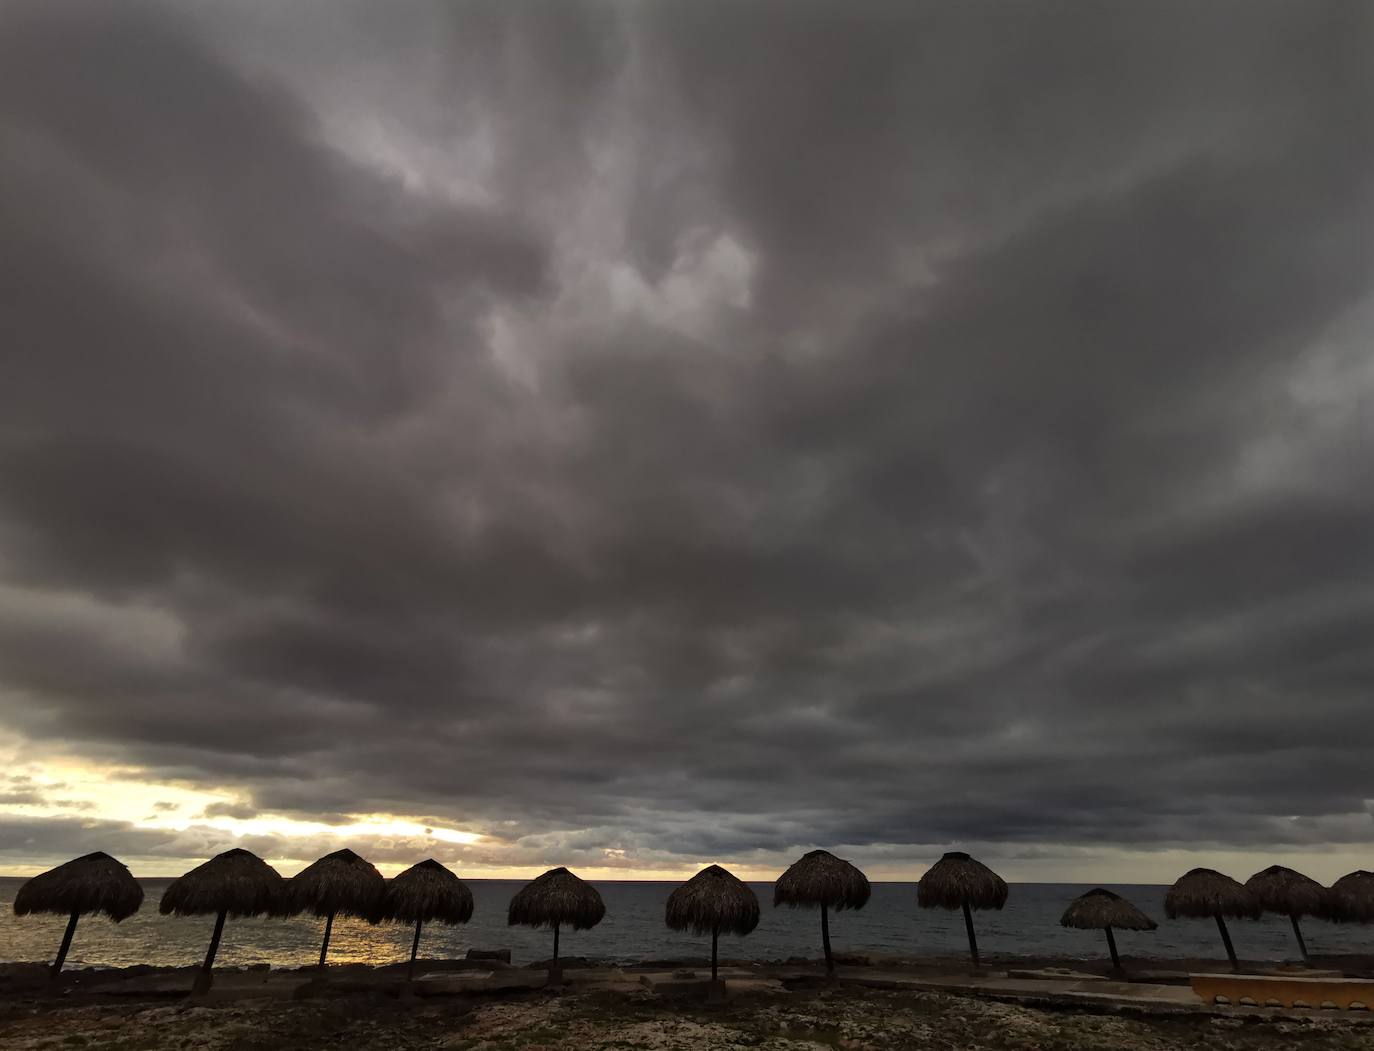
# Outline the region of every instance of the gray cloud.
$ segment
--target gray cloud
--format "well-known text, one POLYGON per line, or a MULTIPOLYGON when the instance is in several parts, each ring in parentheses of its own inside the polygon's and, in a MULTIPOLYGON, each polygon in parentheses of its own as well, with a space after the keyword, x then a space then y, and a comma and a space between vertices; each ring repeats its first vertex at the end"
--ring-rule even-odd
MULTIPOLYGON (((320 33, 308 12, 39 5, 9 10, 0 43, 0 194, 25 206, 0 214, 5 355, 0 419, 0 709, 33 749, 141 764, 159 778, 228 788, 247 799, 216 814, 282 813, 339 823, 352 813, 417 814, 491 835, 484 859, 734 857, 839 842, 878 859, 933 844, 1309 847, 1374 841, 1365 800, 1374 518, 1365 465, 1374 377, 1362 351, 1374 321, 1374 90, 1366 8, 1328 4, 1105 6, 1077 13, 898 4, 471 5, 409 8, 377 33, 366 5, 334 9, 320 33)), ((148 855, 191 843, 149 832, 148 855)))

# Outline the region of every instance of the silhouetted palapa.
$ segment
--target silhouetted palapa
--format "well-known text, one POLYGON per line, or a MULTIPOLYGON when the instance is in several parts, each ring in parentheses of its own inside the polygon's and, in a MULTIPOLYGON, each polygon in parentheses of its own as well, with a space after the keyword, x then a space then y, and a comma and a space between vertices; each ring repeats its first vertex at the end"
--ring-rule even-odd
POLYGON ((459 877, 437 861, 428 859, 409 868, 390 881, 386 888, 381 907, 381 917, 396 922, 415 923, 415 930, 407 976, 413 978, 421 931, 423 924, 436 921, 456 925, 467 923, 474 911, 474 901, 471 892, 459 877))
POLYGON ((1215 918, 1220 933, 1233 970, 1240 969, 1226 923, 1226 918, 1259 919, 1261 911, 1252 894, 1242 885, 1230 877, 1211 869, 1194 868, 1179 878, 1166 894, 1165 909, 1168 918, 1215 918))
POLYGON ((87 914, 105 914, 116 924, 139 910, 145 894, 126 866, 104 852, 95 852, 65 863, 32 878, 21 886, 12 905, 17 916, 35 913, 51 913, 70 916, 51 974, 54 978, 61 972, 80 916, 87 914))
POLYGON ((1133 904, 1110 890, 1094 888, 1072 901, 1061 918, 1061 926, 1080 929, 1101 929, 1105 932, 1114 968, 1120 971, 1121 965, 1113 932, 1113 928, 1140 931, 1154 931, 1158 925, 1133 904))
POLYGON ((922 876, 918 883, 918 905, 923 908, 962 909, 974 968, 980 967, 979 954, 970 910, 1002 909, 1007 899, 1008 889, 1006 882, 988 867, 963 852, 948 852, 922 876))
POLYGON ((666 904, 665 922, 670 929, 702 935, 709 932, 712 937, 712 981, 717 980, 718 936, 722 932, 739 936, 747 935, 757 927, 760 915, 759 903, 753 890, 723 867, 713 864, 704 869, 671 893, 666 904))
POLYGON ((216 922, 205 960, 195 984, 194 991, 204 991, 210 987, 213 967, 226 918, 278 914, 283 911, 285 882, 275 869, 247 850, 235 848, 218 855, 175 880, 164 893, 160 905, 160 913, 181 916, 216 915, 216 922))
POLYGON ((318 967, 324 970, 334 920, 337 915, 352 916, 376 923, 386 881, 375 867, 351 850, 344 848, 320 858, 285 883, 283 911, 289 916, 307 912, 326 919, 318 967))
POLYGON ((834 965, 829 932, 828 910, 833 908, 837 911, 862 908, 870 898, 871 888, 867 877, 854 865, 824 850, 812 850, 794 863, 776 882, 774 888, 774 908, 784 904, 791 908, 820 907, 822 936, 827 972, 833 975, 834 965))
POLYGON ((1374 921, 1374 873, 1364 870, 1357 870, 1339 878, 1328 891, 1327 917, 1334 922, 1352 922, 1367 924, 1374 921))
POLYGON ((551 928, 554 934, 554 955, 549 981, 556 983, 561 980, 561 968, 559 964, 559 936, 562 925, 570 925, 573 930, 591 929, 605 916, 605 907, 600 895, 594 888, 562 866, 546 872, 522 888, 511 900, 508 910, 508 925, 524 925, 538 929, 551 928))
POLYGON ((1244 884, 1261 910, 1288 916, 1304 963, 1310 962, 1299 920, 1305 916, 1325 916, 1329 914, 1330 902, 1327 889, 1313 879, 1284 866, 1272 865, 1255 874, 1244 884))

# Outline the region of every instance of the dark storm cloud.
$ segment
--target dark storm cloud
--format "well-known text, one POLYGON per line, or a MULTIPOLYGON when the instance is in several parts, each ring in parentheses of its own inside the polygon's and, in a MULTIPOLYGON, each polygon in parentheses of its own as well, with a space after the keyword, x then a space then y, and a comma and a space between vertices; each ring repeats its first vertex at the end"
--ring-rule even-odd
POLYGON ((237 33, 233 8, 15 8, 0 35, 1 192, 0 240, 5 358, 0 395, 0 706, 35 751, 61 748, 242 794, 206 816, 423 814, 493 836, 458 859, 741 857, 813 843, 849 844, 878 858, 941 843, 1288 846, 1369 842, 1366 699, 1374 682, 1374 504, 1359 448, 1369 440, 1367 344, 1374 256, 1374 115, 1368 10, 1357 4, 1054 7, 722 4, 414 7, 355 54, 286 13, 237 33), (627 271, 655 307, 617 301, 627 271), (481 194, 444 192, 457 169, 482 182, 481 194))

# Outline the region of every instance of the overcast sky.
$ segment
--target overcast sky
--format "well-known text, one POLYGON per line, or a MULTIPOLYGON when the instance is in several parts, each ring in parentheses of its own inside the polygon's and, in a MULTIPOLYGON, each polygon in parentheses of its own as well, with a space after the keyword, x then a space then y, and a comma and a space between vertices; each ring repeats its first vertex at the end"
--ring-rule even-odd
POLYGON ((289 870, 342 842, 393 868, 433 854, 472 876, 568 864, 595 875, 688 874, 707 861, 765 875, 814 845, 834 848, 889 879, 914 875, 946 848, 970 848, 1013 879, 1171 878, 1193 862, 1248 872, 1280 859, 1326 879, 1374 862, 1374 5, 1344 2, 892 3, 667 0, 659 3, 47 2, 0 7, 0 871, 26 872, 99 848, 161 874, 240 843, 289 870))

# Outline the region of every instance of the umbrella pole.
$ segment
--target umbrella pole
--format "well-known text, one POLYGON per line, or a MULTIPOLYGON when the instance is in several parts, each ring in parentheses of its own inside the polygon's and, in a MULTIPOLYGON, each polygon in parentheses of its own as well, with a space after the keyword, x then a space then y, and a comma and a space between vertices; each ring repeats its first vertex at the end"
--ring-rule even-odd
POLYGON ((56 959, 51 969, 51 977, 55 978, 60 974, 69 950, 79 918, 79 912, 73 911, 70 916, 56 959))
POLYGON ((718 927, 712 927, 712 982, 716 981, 718 973, 718 927))
POLYGON ((969 903, 965 900, 962 905, 967 934, 974 968, 980 968, 980 962, 974 927, 969 903))
POLYGON ((828 906, 822 902, 821 909, 821 923, 823 942, 827 973, 831 977, 834 973, 834 964, 831 946, 828 922, 828 906))
POLYGON ((200 993, 208 991, 212 981, 212 971, 220 942, 226 917, 226 911, 220 911, 217 915, 216 922, 205 960, 193 986, 193 992, 200 993))
POLYGON ((546 980, 547 984, 554 987, 559 987, 562 983, 562 972, 559 955, 560 924, 556 921, 553 926, 554 938, 554 950, 553 960, 548 972, 546 980))
POLYGON ((423 920, 417 919, 408 969, 407 976, 408 980, 413 980, 417 955, 421 934, 422 924, 423 920))
POLYGON ((1220 912, 1214 914, 1233 972, 1239 972, 1239 966, 1235 952, 1226 923, 1220 912))
POLYGON ((1114 969, 1121 970, 1121 965, 1113 933, 1112 927, 1108 925, 1105 930, 1107 940, 1114 969))
POLYGON ((322 972, 326 966, 326 960, 328 948, 330 940, 335 913, 331 911, 327 915, 319 961, 319 968, 322 972))
POLYGON ((1305 965, 1310 965, 1310 961, 1307 948, 1301 930, 1298 916, 1295 914, 1290 914, 1290 919, 1293 931, 1300 950, 1301 956, 1305 965))

